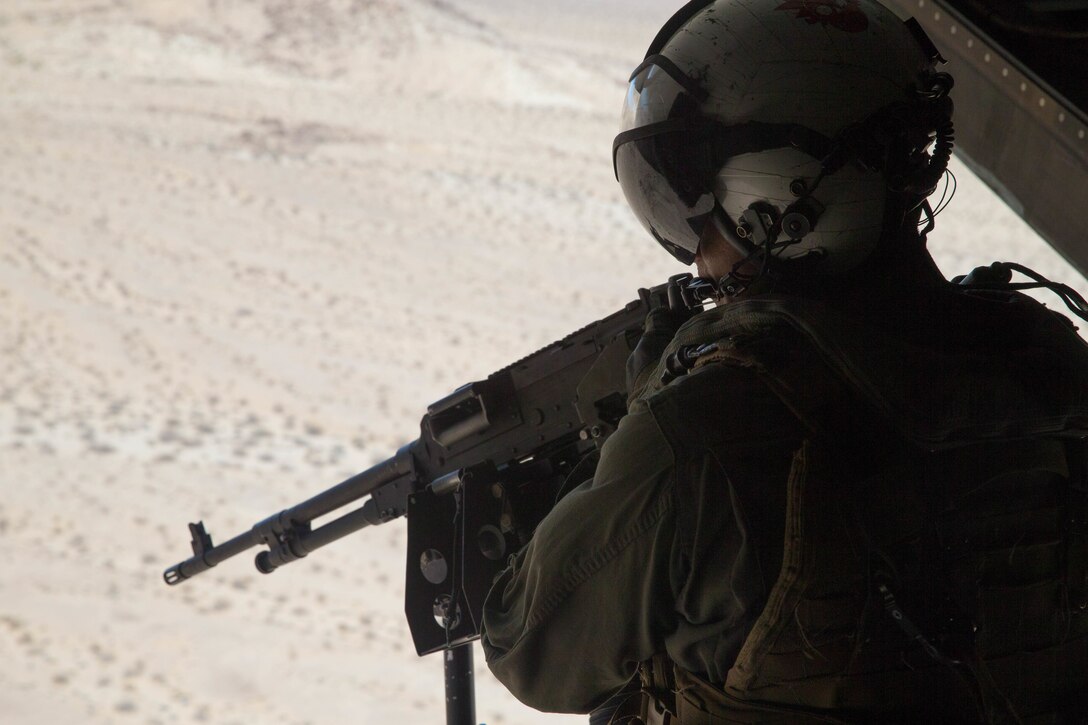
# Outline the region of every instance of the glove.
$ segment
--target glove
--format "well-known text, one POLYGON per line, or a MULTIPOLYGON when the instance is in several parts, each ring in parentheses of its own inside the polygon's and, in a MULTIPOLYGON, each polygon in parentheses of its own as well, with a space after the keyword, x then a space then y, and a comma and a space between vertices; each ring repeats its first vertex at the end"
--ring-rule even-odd
POLYGON ((647 383, 649 376, 657 365, 662 354, 675 335, 680 326, 692 316, 693 312, 685 309, 675 310, 665 307, 659 307, 650 311, 647 317, 642 336, 627 360, 626 367, 626 384, 628 395, 628 408, 638 396, 647 383))

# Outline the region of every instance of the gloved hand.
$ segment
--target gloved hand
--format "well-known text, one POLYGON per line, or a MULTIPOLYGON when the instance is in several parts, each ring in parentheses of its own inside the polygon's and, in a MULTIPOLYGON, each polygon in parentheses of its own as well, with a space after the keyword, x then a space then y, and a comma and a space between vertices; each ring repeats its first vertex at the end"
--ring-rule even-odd
POLYGON ((674 310, 667 307, 654 308, 648 315, 642 336, 626 362, 626 382, 629 406, 642 390, 664 351, 681 325, 693 316, 693 311, 685 309, 674 310))

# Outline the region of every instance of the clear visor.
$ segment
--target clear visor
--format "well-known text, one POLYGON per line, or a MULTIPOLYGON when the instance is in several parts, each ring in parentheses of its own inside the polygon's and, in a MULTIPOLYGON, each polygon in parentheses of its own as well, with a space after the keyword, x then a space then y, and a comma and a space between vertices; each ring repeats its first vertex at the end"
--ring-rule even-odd
POLYGON ((621 118, 620 133, 659 122, 668 119, 680 96, 687 93, 685 87, 665 69, 656 64, 644 65, 632 76, 625 98, 621 118))
POLYGON ((703 227, 713 212, 716 203, 706 176, 707 159, 701 158, 698 140, 692 138, 693 121, 697 118, 701 89, 665 59, 651 58, 633 73, 625 99, 621 119, 621 131, 613 144, 615 171, 629 205, 645 228, 667 251, 684 264, 693 263, 703 227))

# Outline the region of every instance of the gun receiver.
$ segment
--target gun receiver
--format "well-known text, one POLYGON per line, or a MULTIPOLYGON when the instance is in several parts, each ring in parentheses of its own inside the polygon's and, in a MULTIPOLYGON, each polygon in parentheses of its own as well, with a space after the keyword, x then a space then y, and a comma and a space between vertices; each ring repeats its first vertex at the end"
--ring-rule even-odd
POLYGON ((215 547, 202 522, 189 524, 193 556, 165 570, 164 581, 173 586, 253 547, 266 546, 254 559, 258 570, 267 574, 351 533, 407 515, 409 521, 405 610, 419 655, 478 638, 483 599, 494 576, 505 564, 507 556, 528 542, 537 524, 552 507, 568 478, 588 479, 595 469, 596 453, 626 412, 625 362, 642 333, 645 318, 652 309, 677 304, 691 275, 678 275, 665 284, 639 291, 639 299, 477 382, 469 383, 429 406, 420 423, 420 438, 400 448, 394 456, 254 525, 251 529, 215 547), (312 521, 368 496, 362 506, 314 529, 312 521))

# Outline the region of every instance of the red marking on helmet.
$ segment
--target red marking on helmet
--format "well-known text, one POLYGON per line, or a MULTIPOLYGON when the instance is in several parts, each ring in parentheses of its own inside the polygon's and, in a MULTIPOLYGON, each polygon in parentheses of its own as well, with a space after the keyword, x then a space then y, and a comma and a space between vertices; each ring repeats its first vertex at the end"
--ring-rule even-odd
POLYGON ((869 22, 866 15, 859 5, 858 0, 788 0, 777 7, 776 10, 796 11, 796 18, 804 20, 810 24, 829 25, 846 32, 855 33, 867 30, 869 22))

